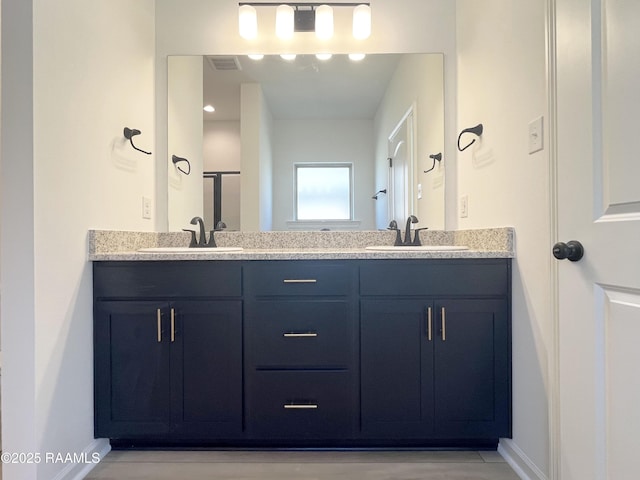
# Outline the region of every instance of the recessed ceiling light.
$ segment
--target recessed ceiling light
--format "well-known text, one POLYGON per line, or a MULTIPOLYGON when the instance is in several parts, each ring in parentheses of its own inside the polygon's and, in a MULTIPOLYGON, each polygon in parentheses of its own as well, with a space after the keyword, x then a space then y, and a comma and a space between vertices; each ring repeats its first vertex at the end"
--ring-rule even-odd
POLYGON ((350 60, 355 61, 360 61, 364 59, 366 55, 361 53, 353 53, 348 55, 350 60))
POLYGON ((215 111, 215 108, 211 105, 207 105, 202 109, 206 112, 211 113, 215 111))
POLYGON ((248 57, 249 58, 253 60, 261 60, 265 57, 264 56, 263 54, 249 54, 248 57))

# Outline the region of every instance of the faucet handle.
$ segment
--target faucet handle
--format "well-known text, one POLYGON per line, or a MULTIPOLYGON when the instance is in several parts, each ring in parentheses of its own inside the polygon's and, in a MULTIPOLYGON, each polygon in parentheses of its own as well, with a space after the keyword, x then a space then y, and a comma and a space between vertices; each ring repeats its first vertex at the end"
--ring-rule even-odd
POLYGON ((427 227, 421 227, 423 228, 414 229, 414 239, 412 245, 415 246, 421 246, 421 241, 419 232, 422 230, 426 230, 429 228, 427 227))
POLYGON ((191 234, 191 239, 190 243, 189 248, 193 248, 197 246, 196 236, 196 232, 194 230, 186 229, 182 229, 183 231, 192 233, 191 234))

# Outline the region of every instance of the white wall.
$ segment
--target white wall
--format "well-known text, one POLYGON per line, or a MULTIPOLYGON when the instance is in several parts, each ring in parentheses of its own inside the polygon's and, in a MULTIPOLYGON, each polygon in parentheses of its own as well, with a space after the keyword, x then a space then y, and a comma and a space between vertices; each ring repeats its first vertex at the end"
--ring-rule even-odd
MULTIPOLYGON (((3 0, 2 206, 2 248, 1 269, 3 290, 2 315, 4 365, 2 375, 3 450, 14 452, 88 452, 108 448, 106 442, 93 441, 93 362, 91 265, 87 260, 87 230, 91 228, 153 230, 153 222, 141 218, 141 196, 154 196, 155 158, 132 150, 121 134, 125 126, 142 130, 136 141, 139 148, 154 149, 154 0, 47 1, 3 0)), ((70 478, 85 466, 42 462, 38 465, 3 464, 4 480, 70 478)))
MULTIPOLYGON (((431 167, 430 154, 442 153, 445 147, 444 124, 444 83, 443 58, 439 55, 405 55, 400 61, 386 91, 375 117, 375 132, 376 150, 375 155, 376 189, 387 188, 389 172, 388 163, 388 138, 409 110, 414 108, 414 141, 417 146, 414 160, 413 197, 412 202, 414 209, 409 213, 417 216, 420 222, 416 227, 427 227, 431 229, 443 229, 445 225, 445 201, 444 172, 453 156, 447 157, 429 175, 422 172, 431 167), (417 187, 420 182, 424 196, 418 200, 417 187)), ((388 213, 389 195, 381 195, 375 205, 376 225, 380 230, 386 228, 389 222, 388 213)))
MULTIPOLYGON (((528 123, 536 117, 547 114, 545 62, 545 3, 538 0, 515 1, 511 0, 457 0, 458 60, 458 131, 482 122, 485 131, 480 140, 466 151, 458 154, 458 194, 469 196, 469 218, 459 220, 459 228, 468 228, 509 225, 515 227, 517 250, 513 273, 513 442, 504 442, 505 446, 530 461, 533 473, 544 479, 549 472, 548 441, 548 388, 547 361, 551 317, 550 288, 549 154, 547 149, 531 155, 528 151, 528 123)), ((461 140, 465 144, 472 137, 461 140)))
MULTIPOLYGON (((372 5, 372 36, 363 42, 351 38, 351 8, 335 8, 335 35, 329 42, 322 42, 312 35, 303 35, 296 37, 295 48, 299 53, 314 53, 328 49, 336 53, 350 53, 357 50, 366 53, 410 53, 443 52, 445 57, 445 111, 455 112, 455 2, 448 0, 373 0, 372 5)), ((266 54, 277 54, 291 47, 288 43, 278 39, 273 32, 274 8, 258 7, 259 37, 253 41, 246 41, 239 36, 237 28, 237 1, 228 0, 156 0, 157 43, 156 100, 158 143, 156 147, 159 153, 166 152, 166 134, 167 88, 166 69, 167 55, 203 54, 248 54, 258 50, 266 54)), ((456 199, 454 147, 455 123, 453 114, 445 117, 446 142, 443 154, 451 159, 447 163, 446 193, 456 199)), ((167 173, 160 168, 157 172, 157 185, 158 229, 163 230, 167 229, 166 209, 167 173)), ((448 213, 447 228, 454 228, 456 220, 452 210, 448 213)))
MULTIPOLYGON (((240 171, 241 157, 241 137, 239 121, 204 121, 204 129, 203 150, 205 171, 240 171)), ((240 177, 236 175, 222 176, 222 219, 230 230, 240 230, 240 177)), ((206 223, 213 227, 213 180, 205 181, 204 195, 205 199, 204 212, 206 223)))
POLYGON ((375 228, 372 196, 375 192, 374 179, 374 171, 371 167, 374 151, 373 122, 369 119, 280 119, 275 121, 273 149, 274 162, 273 175, 273 230, 288 230, 287 221, 294 221, 294 164, 308 162, 328 163, 341 162, 352 163, 354 182, 354 220, 361 222, 360 228, 367 230, 375 228))
MULTIPOLYGON (((191 218, 203 215, 203 192, 202 183, 203 161, 203 59, 198 56, 173 56, 169 63, 169 73, 168 120, 169 125, 167 139, 168 153, 165 167, 168 171, 168 217, 171 230, 179 230, 189 225, 191 218), (188 159, 191 167, 189 175, 180 172, 172 161, 172 155, 188 159)), ((184 171, 189 171, 185 161, 178 164, 184 171)))

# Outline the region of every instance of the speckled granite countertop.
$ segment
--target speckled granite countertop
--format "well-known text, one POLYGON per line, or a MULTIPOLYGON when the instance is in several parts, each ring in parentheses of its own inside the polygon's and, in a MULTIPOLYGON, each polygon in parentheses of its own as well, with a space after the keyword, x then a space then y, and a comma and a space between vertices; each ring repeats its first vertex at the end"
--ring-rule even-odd
POLYGON ((89 238, 88 259, 92 261, 153 261, 176 260, 298 260, 329 259, 389 259, 438 258, 442 259, 485 258, 511 258, 515 256, 513 227, 452 231, 420 231, 420 237, 423 245, 465 245, 469 250, 451 251, 378 251, 366 250, 365 246, 393 245, 395 233, 389 231, 340 232, 336 231, 292 232, 217 232, 215 236, 217 245, 223 247, 240 246, 244 250, 233 252, 157 253, 139 252, 140 248, 161 247, 186 247, 189 243, 189 234, 184 232, 170 232, 166 233, 89 230, 89 238))

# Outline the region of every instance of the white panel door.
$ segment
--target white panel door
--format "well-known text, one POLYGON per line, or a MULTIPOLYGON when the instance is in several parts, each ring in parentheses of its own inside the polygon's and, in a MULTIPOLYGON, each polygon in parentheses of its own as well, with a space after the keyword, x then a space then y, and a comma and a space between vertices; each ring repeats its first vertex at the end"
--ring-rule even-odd
POLYGON ((578 240, 584 245, 584 258, 577 262, 563 260, 558 264, 559 336, 559 475, 562 480, 628 480, 640 478, 640 452, 637 447, 640 434, 640 141, 640 0, 556 0, 556 43, 558 241, 578 240))
POLYGON ((388 150, 391 163, 389 185, 389 214, 390 220, 395 220, 402 229, 407 216, 413 213, 412 195, 413 169, 413 112, 411 109, 403 118, 388 138, 388 150))

